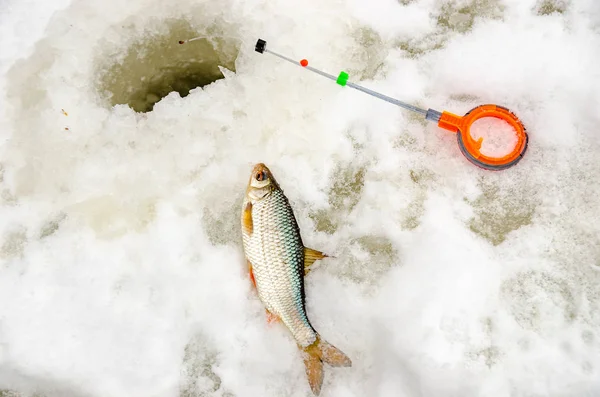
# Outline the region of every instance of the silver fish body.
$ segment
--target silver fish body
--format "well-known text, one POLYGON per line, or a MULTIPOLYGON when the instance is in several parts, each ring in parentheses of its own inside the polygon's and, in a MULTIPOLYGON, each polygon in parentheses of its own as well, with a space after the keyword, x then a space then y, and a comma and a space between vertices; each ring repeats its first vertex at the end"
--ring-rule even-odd
POLYGON ((253 233, 243 233, 243 241, 248 260, 251 264, 258 295, 268 311, 280 318, 293 335, 300 346, 305 347, 315 342, 317 333, 311 325, 307 317, 305 307, 304 274, 304 247, 296 220, 288 200, 280 189, 274 189, 272 192, 252 206, 253 233))
POLYGON ((270 317, 280 321, 289 329, 302 353, 309 385, 316 396, 320 393, 324 374, 323 369, 323 362, 335 367, 351 367, 351 360, 341 351, 321 338, 308 319, 305 306, 304 278, 310 270, 310 266, 317 260, 328 257, 321 252, 304 246, 296 220, 288 200, 270 171, 264 164, 260 163, 253 168, 244 199, 241 218, 243 245, 250 276, 259 298, 264 305, 270 317))

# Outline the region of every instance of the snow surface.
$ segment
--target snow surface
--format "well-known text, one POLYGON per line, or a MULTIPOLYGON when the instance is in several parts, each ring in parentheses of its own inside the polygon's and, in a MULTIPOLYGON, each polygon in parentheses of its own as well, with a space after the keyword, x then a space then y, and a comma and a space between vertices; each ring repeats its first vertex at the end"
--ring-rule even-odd
POLYGON ((485 155, 500 158, 509 154, 514 150, 518 142, 518 136, 516 130, 507 122, 498 118, 490 117, 485 117, 475 121, 470 127, 470 134, 473 139, 483 138, 482 145, 480 149, 481 153, 485 155))
MULTIPOLYGON (((322 261, 306 280, 308 316, 321 335, 352 358, 352 368, 326 369, 322 396, 587 396, 600 395, 600 4, 595 0, 389 0, 357 1, 224 0, 211 2, 140 0, 0 0, 0 396, 14 395, 131 397, 194 396, 311 396, 301 358, 286 330, 266 323, 264 309, 251 290, 245 269, 239 229, 240 204, 253 162, 264 162, 271 167, 294 207, 306 244, 336 257, 322 261), (183 20, 196 34, 220 38, 239 47, 234 73, 183 98, 174 92, 156 104, 152 112, 137 114, 125 105, 111 106, 103 89, 103 77, 136 43, 148 46, 183 20), (530 134, 529 151, 516 167, 497 173, 480 170, 462 158, 454 136, 402 109, 330 81, 270 55, 254 52, 256 39, 265 39, 269 48, 334 74, 346 69, 352 81, 416 105, 461 114, 481 103, 496 103, 510 108, 522 119, 530 134)), ((133 85, 145 77, 130 70, 133 85)), ((193 42, 180 47, 193 55, 193 42)))

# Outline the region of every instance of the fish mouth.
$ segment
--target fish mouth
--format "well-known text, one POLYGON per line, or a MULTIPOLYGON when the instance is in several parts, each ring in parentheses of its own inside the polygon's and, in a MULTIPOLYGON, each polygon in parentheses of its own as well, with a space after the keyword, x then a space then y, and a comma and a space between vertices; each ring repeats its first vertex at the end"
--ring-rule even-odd
POLYGON ((278 189, 279 187, 269 168, 263 163, 258 163, 254 165, 251 173, 247 190, 248 195, 255 200, 263 198, 274 189, 278 189))
POLYGON ((273 175, 268 167, 263 163, 257 163, 253 168, 250 177, 250 184, 255 187, 262 187, 267 185, 274 181, 273 175))
POLYGON ((258 163, 253 166, 250 176, 247 188, 247 194, 251 200, 258 200, 264 197, 270 191, 271 185, 272 180, 270 171, 268 167, 263 163, 258 163))
POLYGON ((265 172, 270 178, 271 174, 270 169, 263 163, 258 163, 253 166, 252 174, 254 175, 260 172, 265 172))

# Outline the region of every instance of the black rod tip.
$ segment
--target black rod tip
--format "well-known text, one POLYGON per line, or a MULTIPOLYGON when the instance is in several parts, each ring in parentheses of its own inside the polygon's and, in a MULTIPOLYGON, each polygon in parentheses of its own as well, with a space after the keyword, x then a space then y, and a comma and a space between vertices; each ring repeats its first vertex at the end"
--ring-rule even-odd
POLYGON ((263 40, 259 38, 255 46, 255 51, 263 54, 266 47, 266 41, 263 40))

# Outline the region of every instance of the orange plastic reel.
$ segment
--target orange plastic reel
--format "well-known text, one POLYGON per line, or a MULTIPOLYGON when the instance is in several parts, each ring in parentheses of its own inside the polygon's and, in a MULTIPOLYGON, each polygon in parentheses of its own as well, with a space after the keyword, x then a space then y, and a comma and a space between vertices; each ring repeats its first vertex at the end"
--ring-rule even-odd
POLYGON ((463 155, 472 163, 486 170, 502 170, 513 166, 521 160, 527 150, 528 142, 528 136, 524 126, 517 116, 508 109, 501 106, 490 104, 486 104, 475 107, 462 117, 445 111, 441 115, 438 124, 439 127, 453 132, 457 132, 457 138, 459 147, 463 155), (493 117, 501 119, 507 122, 515 131, 517 135, 517 142, 512 152, 501 157, 493 157, 482 154, 480 150, 483 141, 483 137, 476 140, 472 138, 470 131, 472 124, 476 121, 485 117, 493 117))

